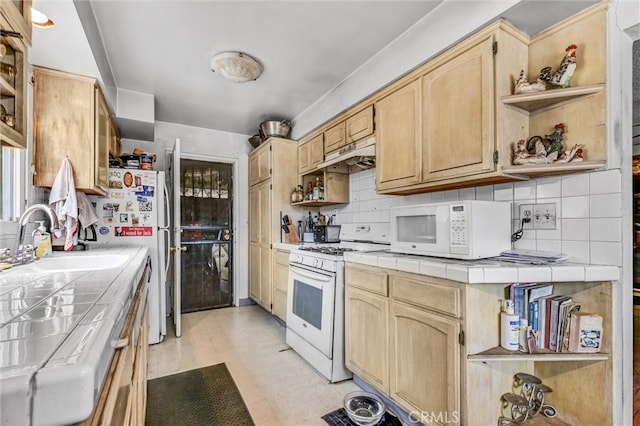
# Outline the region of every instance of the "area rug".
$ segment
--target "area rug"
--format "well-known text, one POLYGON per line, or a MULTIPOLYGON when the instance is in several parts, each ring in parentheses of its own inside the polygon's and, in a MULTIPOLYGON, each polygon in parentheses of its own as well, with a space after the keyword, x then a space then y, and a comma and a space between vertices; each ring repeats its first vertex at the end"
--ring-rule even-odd
POLYGON ((147 402, 146 425, 251 425, 255 424, 229 371, 225 364, 219 364, 150 380, 147 383, 147 402))

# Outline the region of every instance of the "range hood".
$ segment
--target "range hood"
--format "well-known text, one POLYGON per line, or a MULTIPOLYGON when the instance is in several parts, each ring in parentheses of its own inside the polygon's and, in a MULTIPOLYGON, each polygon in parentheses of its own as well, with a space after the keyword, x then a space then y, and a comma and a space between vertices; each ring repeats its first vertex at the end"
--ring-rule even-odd
POLYGON ((349 171, 363 170, 375 167, 375 137, 369 138, 354 142, 342 148, 335 152, 329 154, 325 157, 325 161, 317 166, 318 169, 324 169, 330 167, 334 167, 342 165, 349 166, 349 171))

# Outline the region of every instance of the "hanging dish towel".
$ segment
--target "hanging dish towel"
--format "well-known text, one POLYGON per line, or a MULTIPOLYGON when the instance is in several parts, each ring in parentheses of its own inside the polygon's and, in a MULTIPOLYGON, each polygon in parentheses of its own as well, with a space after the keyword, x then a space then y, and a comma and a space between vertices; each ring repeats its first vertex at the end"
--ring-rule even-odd
POLYGON ((65 237, 64 250, 69 252, 77 244, 78 226, 78 205, 73 174, 73 170, 69 160, 66 156, 62 162, 61 166, 52 186, 49 198, 49 204, 54 210, 63 229, 53 234, 58 238, 62 235, 65 237))
POLYGON ((83 230, 96 223, 99 221, 99 217, 96 214, 95 210, 93 206, 86 195, 82 192, 76 192, 77 201, 78 209, 78 219, 81 226, 83 230))

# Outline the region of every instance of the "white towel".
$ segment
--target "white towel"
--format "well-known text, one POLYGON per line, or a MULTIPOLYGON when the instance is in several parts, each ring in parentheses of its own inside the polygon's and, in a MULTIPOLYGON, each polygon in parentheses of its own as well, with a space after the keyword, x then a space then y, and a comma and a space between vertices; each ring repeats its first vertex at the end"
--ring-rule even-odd
POLYGON ((76 192, 77 201, 78 207, 78 219, 81 226, 83 230, 96 223, 99 221, 99 217, 96 214, 95 210, 93 206, 87 197, 83 192, 76 192))
POLYGON ((72 167, 69 159, 65 156, 50 192, 49 200, 49 204, 54 210, 62 227, 64 232, 54 232, 54 236, 58 238, 63 234, 65 237, 64 251, 70 251, 77 244, 78 224, 78 206, 72 167))

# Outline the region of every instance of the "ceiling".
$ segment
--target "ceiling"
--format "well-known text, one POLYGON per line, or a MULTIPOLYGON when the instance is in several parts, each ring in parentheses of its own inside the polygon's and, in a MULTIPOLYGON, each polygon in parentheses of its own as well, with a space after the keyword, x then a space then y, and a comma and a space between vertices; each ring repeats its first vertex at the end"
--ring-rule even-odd
MULTIPOLYGON (((91 64, 67 65, 65 70, 85 74, 99 73, 105 85, 153 96, 155 120, 249 135, 257 133, 259 122, 270 119, 292 119, 348 77, 377 53, 439 5, 444 0, 374 1, 354 0, 289 1, 145 0, 33 0, 34 7, 48 14, 58 24, 50 30, 34 29, 34 41, 30 58, 33 64, 57 68, 84 56, 93 56, 91 64), (214 54, 228 50, 245 52, 256 58, 264 71, 257 80, 245 83, 233 83, 210 71, 209 62, 214 54), (81 25, 67 16, 75 14, 81 25)), ((514 1, 509 20, 531 34, 589 5, 595 1, 514 1)))

